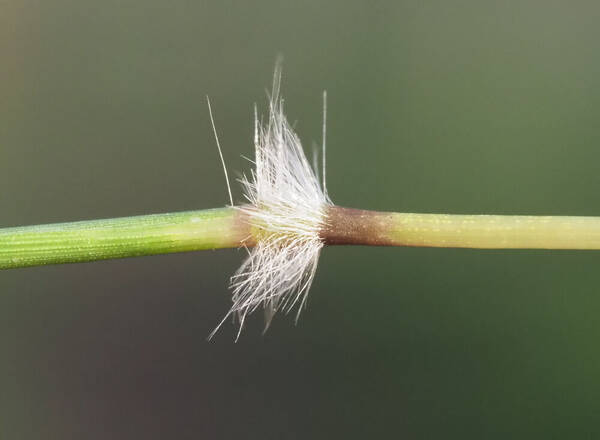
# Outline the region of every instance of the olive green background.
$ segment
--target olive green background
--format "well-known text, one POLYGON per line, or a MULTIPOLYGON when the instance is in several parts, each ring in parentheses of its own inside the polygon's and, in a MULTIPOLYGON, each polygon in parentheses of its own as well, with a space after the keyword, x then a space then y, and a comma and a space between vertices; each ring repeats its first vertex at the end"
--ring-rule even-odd
MULTIPOLYGON (((263 111, 277 53, 284 54, 284 89, 287 111, 307 149, 321 138, 321 90, 328 90, 328 187, 335 203, 362 208, 419 212, 600 215, 600 4, 592 1, 237 1, 4 1, 0 2, 0 226, 10 226, 217 207, 227 203, 227 193, 204 98, 210 95, 227 163, 234 176, 252 166, 241 155, 252 157, 253 102, 263 111)), ((280 316, 263 337, 261 316, 255 316, 235 345, 235 327, 227 324, 211 343, 205 339, 229 307, 227 282, 245 251, 227 250, 0 272, 0 438, 15 439, 105 439, 546 438, 597 438, 600 434, 600 253, 567 251, 495 251, 349 247, 324 249, 308 307, 296 327, 291 316, 280 316)), ((237 184, 234 198, 243 200, 237 184)))

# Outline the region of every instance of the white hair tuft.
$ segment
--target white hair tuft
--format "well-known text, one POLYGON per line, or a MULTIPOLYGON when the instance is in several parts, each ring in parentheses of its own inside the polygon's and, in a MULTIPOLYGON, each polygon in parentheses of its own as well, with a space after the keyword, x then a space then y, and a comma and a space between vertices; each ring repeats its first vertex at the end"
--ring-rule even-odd
POLYGON ((242 177, 241 182, 249 204, 236 207, 249 216, 256 244, 231 280, 233 306, 226 316, 234 315, 239 322, 238 338, 247 316, 259 308, 264 308, 267 329, 275 313, 280 310, 287 313, 297 306, 296 321, 306 303, 307 295, 315 274, 319 257, 323 244, 320 233, 326 218, 325 210, 332 203, 325 189, 325 182, 319 182, 316 169, 312 169, 305 156, 300 140, 283 113, 283 100, 280 95, 281 70, 278 63, 275 70, 273 86, 269 101, 268 119, 266 123, 259 120, 255 109, 255 167, 250 178, 242 177))

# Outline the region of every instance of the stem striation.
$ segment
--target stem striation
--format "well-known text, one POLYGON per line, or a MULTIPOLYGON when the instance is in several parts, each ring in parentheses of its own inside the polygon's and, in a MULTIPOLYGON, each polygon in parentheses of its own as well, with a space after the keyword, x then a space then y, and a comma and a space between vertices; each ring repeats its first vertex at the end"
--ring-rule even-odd
POLYGON ((215 209, 108 219, 0 229, 0 269, 64 263, 86 262, 99 260, 211 249, 240 247, 251 234, 245 214, 233 208, 215 209))

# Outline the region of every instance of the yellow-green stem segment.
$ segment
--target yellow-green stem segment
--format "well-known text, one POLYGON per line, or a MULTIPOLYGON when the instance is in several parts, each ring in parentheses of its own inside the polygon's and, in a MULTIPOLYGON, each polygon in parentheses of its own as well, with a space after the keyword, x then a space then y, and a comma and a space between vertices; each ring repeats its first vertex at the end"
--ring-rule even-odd
POLYGON ((64 263, 86 262, 99 260, 210 249, 239 247, 250 234, 250 229, 241 212, 232 208, 224 208, 174 213, 149 215, 120 218, 0 229, 0 269, 64 263))
POLYGON ((378 212, 338 207, 331 207, 328 214, 329 222, 322 235, 327 244, 355 244, 393 246, 452 247, 459 248, 512 249, 600 249, 600 217, 566 216, 471 215, 426 214, 378 212))

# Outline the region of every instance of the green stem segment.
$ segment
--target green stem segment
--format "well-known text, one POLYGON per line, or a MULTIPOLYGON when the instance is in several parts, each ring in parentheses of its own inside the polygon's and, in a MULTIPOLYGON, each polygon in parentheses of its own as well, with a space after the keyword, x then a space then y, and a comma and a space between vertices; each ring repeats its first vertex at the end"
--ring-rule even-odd
POLYGON ((0 269, 64 263, 86 262, 99 260, 190 251, 238 247, 250 236, 250 229, 241 212, 231 208, 195 211, 76 222, 0 229, 0 269))

